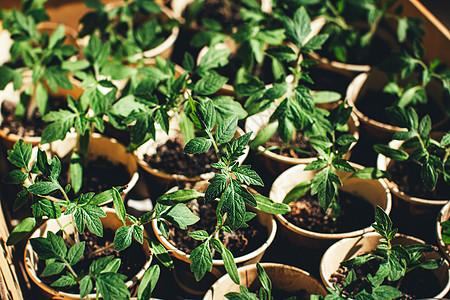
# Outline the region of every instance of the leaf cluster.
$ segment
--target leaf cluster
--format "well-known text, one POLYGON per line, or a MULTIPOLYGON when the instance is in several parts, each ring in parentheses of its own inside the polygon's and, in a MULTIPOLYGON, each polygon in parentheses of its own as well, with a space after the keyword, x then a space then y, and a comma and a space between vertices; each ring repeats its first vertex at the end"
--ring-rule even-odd
POLYGON ((432 126, 430 115, 425 115, 419 122, 419 117, 413 108, 409 107, 405 109, 398 107, 393 107, 387 111, 395 124, 401 127, 407 128, 407 131, 401 131, 394 134, 393 140, 404 140, 399 149, 392 148, 388 145, 378 144, 374 146, 374 150, 378 153, 398 162, 406 161, 415 163, 420 166, 420 175, 422 182, 426 189, 430 190, 434 190, 440 173, 446 183, 450 184, 450 170, 449 165, 450 163, 448 159, 450 151, 450 132, 445 133, 440 142, 433 140, 430 134, 432 126))
POLYGON ((438 268, 443 264, 443 259, 431 259, 425 260, 421 258, 423 253, 433 251, 433 247, 425 244, 418 244, 405 246, 391 243, 397 233, 397 229, 393 227, 392 222, 387 214, 378 206, 375 211, 375 222, 372 226, 377 233, 381 235, 380 243, 374 253, 364 254, 350 260, 341 262, 342 265, 351 269, 342 287, 335 286, 335 289, 328 289, 331 293, 324 298, 328 299, 394 299, 402 296, 402 292, 399 290, 403 278, 411 271, 417 268, 421 268, 431 270, 438 268), (357 279, 356 274, 353 268, 358 267, 372 260, 376 260, 380 262, 379 267, 374 276, 368 274, 364 280, 357 279))

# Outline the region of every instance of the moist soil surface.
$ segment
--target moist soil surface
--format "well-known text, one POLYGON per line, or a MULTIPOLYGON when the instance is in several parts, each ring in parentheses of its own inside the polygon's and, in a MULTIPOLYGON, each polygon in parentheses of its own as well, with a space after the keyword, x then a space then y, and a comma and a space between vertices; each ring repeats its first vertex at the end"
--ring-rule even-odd
MULTIPOLYGON (((9 134, 15 134, 21 137, 30 136, 41 136, 44 129, 47 123, 43 121, 41 116, 37 108, 35 110, 33 116, 30 121, 26 119, 26 112, 22 119, 17 120, 15 117, 16 104, 12 102, 6 100, 2 102, 1 108, 1 112, 3 120, 0 126, 1 129, 6 131, 8 135, 9 134)), ((67 107, 66 106, 66 100, 62 97, 49 97, 48 102, 49 107, 49 111, 52 111, 67 107)))
MULTIPOLYGON (((121 264, 117 273, 119 273, 127 276, 127 280, 129 280, 135 276, 142 268, 146 261, 146 256, 142 246, 134 240, 128 248, 120 252, 115 251, 113 247, 106 249, 99 253, 94 254, 90 259, 89 254, 102 248, 107 247, 113 244, 114 236, 115 234, 113 230, 104 228, 104 237, 101 238, 93 234, 88 230, 85 230, 84 234, 80 235, 80 242, 85 241, 85 251, 82 260, 73 266, 72 266, 77 275, 84 273, 86 274, 89 267, 94 260, 111 255, 115 258, 121 258, 121 264)), ((38 265, 37 275, 45 284, 49 285, 60 277, 61 275, 58 276, 40 277, 45 267, 45 263, 43 260, 39 260, 38 265)), ((53 288, 63 292, 79 294, 79 285, 69 287, 53 287, 53 288)), ((68 249, 71 247, 67 241, 65 242, 68 249)), ((72 239, 75 238, 71 234, 72 239)), ((61 274, 65 274, 64 270, 61 274)))
POLYGON ((427 190, 424 186, 420 174, 421 167, 417 164, 413 162, 402 162, 400 163, 394 162, 388 165, 388 171, 391 175, 393 180, 398 186, 399 190, 410 196, 413 196, 426 199, 441 200, 448 200, 450 197, 450 185, 446 183, 441 175, 438 178, 435 189, 432 191, 427 190))
MULTIPOLYGON (((289 157, 298 158, 307 158, 314 157, 318 155, 317 151, 314 149, 309 141, 301 131, 296 131, 294 139, 293 137, 289 143, 289 145, 300 149, 308 152, 309 154, 297 152, 291 149, 284 150, 281 154, 279 149, 275 149, 270 151, 277 154, 289 157)), ((277 132, 263 145, 267 149, 268 147, 275 146, 280 146, 285 144, 277 132)))
POLYGON ((318 201, 317 196, 311 196, 309 192, 290 204, 291 212, 283 216, 294 225, 307 230, 320 233, 338 233, 349 232, 365 228, 371 225, 371 217, 374 212, 374 208, 367 202, 361 198, 343 191, 339 191, 339 202, 341 206, 341 215, 333 222, 332 217, 325 213, 318 201))
MULTIPOLYGON (((358 109, 365 115, 369 118, 380 122, 386 124, 391 124, 391 121, 386 113, 386 108, 391 106, 396 102, 396 97, 390 94, 380 91, 368 90, 366 94, 359 99, 355 104, 358 109)), ((433 124, 437 123, 445 118, 443 111, 439 109, 438 105, 431 103, 426 104, 418 104, 413 106, 415 110, 421 118, 427 114, 429 114, 432 120, 433 124)))
MULTIPOLYGON (((95 192, 97 194, 112 188, 112 187, 125 186, 129 183, 130 179, 129 173, 125 166, 121 164, 114 164, 104 157, 99 156, 95 160, 89 161, 85 167, 83 167, 83 182, 82 187, 79 193, 95 192)), ((68 182, 69 164, 63 164, 60 178, 63 188, 68 182)))
MULTIPOLYGON (((278 289, 274 287, 271 292, 271 296, 272 296, 274 300, 283 300, 287 299, 292 300, 309 300, 310 298, 305 290, 302 289, 296 292, 290 292, 278 289)), ((259 300, 259 290, 257 291, 253 291, 258 298, 259 300)))
MULTIPOLYGON (((403 293, 402 297, 396 299, 406 300, 413 299, 419 299, 428 298, 437 295, 441 290, 438 279, 435 275, 432 270, 425 270, 421 268, 417 268, 407 273, 407 274, 403 279, 399 289, 403 293)), ((374 259, 360 266, 354 268, 356 274, 357 280, 356 284, 360 291, 361 290, 364 278, 369 274, 374 276, 379 267, 381 260, 374 259)), ((346 277, 350 270, 346 267, 340 266, 338 270, 333 274, 331 275, 330 282, 341 287, 345 281, 346 277)), ((397 283, 389 283, 395 287, 397 283)), ((384 285, 389 285, 385 280, 384 285)))
POLYGON ((213 163, 217 162, 217 157, 213 148, 211 148, 207 151, 203 153, 194 155, 190 154, 184 154, 183 151, 184 147, 177 138, 174 140, 168 140, 165 144, 158 147, 156 152, 153 156, 144 155, 144 160, 153 168, 164 172, 168 174, 177 174, 184 175, 189 178, 198 176, 202 174, 213 172, 217 170, 212 167, 213 163))
MULTIPOLYGON (((204 230, 210 233, 214 232, 216 224, 216 208, 214 203, 209 203, 205 204, 202 200, 194 200, 186 205, 193 211, 193 213, 200 217, 199 221, 191 226, 189 226, 187 230, 182 230, 169 224, 169 236, 170 242, 176 246, 180 250, 188 254, 189 254, 198 246, 202 244, 202 241, 196 240, 187 235, 188 233, 199 230, 204 230)), ((268 238, 268 233, 266 228, 257 221, 257 217, 254 218, 248 222, 249 227, 239 229, 231 233, 221 231, 219 235, 220 240, 224 243, 225 247, 230 250, 235 258, 249 253, 259 248, 268 238)), ((216 259, 221 259, 220 253, 214 253, 213 258, 216 259)))

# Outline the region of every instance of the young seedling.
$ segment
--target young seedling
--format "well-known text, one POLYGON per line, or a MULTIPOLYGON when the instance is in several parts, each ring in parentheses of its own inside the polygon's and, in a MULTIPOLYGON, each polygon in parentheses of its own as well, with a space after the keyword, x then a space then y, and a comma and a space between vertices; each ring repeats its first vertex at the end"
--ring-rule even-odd
POLYGON ((32 1, 26 1, 22 7, 26 10, 22 13, 15 10, 3 11, 3 28, 10 32, 13 42, 10 50, 11 56, 11 64, 18 64, 20 67, 11 67, 6 65, 0 66, 0 89, 4 90, 8 83, 12 83, 15 90, 21 89, 20 100, 16 108, 15 115, 17 119, 25 118, 31 120, 37 108, 42 117, 48 112, 48 100, 49 96, 48 89, 56 93, 58 87, 70 91, 73 87, 69 77, 69 70, 64 67, 63 62, 79 52, 74 46, 63 44, 66 39, 64 25, 59 25, 50 35, 46 32, 40 32, 37 26, 39 22, 48 19, 43 8, 36 8, 32 1))
MULTIPOLYGON (((112 260, 112 256, 104 257, 93 261, 89 269, 76 273, 73 268, 82 258, 93 258, 95 254, 100 253, 113 246, 115 251, 121 251, 129 247, 134 239, 141 244, 147 239, 152 253, 166 266, 173 268, 173 262, 164 247, 157 241, 152 240, 144 235, 143 226, 154 219, 163 219, 183 229, 197 222, 198 218, 183 203, 160 203, 151 211, 138 218, 127 213, 120 193, 121 187, 116 187, 98 194, 91 193, 81 194, 77 199, 70 199, 68 194, 71 189, 70 183, 65 187, 61 186, 58 180, 61 170, 60 160, 55 156, 49 162, 45 151, 37 149, 37 160, 31 165, 32 146, 20 139, 8 153, 8 160, 20 169, 14 170, 3 178, 4 183, 21 184, 23 189, 18 193, 14 206, 14 211, 28 203, 34 216, 26 218, 12 231, 7 241, 7 245, 14 245, 29 234, 36 225, 40 225, 44 218, 56 219, 61 228, 57 234, 49 232, 47 237, 41 237, 29 240, 39 259, 46 260, 46 267, 41 276, 48 276, 61 274, 66 269, 66 273, 50 285, 59 287, 79 285, 81 299, 93 291, 95 281, 96 292, 106 299, 116 299, 129 298, 129 292, 124 282, 126 276, 117 273, 120 263, 120 259, 112 260), (84 253, 85 242, 80 242, 80 234, 84 233, 85 227, 95 235, 103 238, 103 227, 101 219, 107 216, 105 212, 100 206, 111 199, 118 218, 124 224, 116 231, 113 243, 90 253, 84 253), (73 236, 68 233, 65 226, 60 225, 58 219, 62 214, 71 215, 74 231, 73 236), (49 197, 57 191, 63 195, 63 199, 49 197), (66 242, 71 246, 67 250, 66 242), (116 286, 112 290, 107 286, 116 286)), ((160 272, 152 268, 148 275, 144 276, 141 291, 142 299, 146 299, 153 289, 160 272)))
MULTIPOLYGON (((213 165, 222 173, 216 174, 211 180, 204 194, 191 190, 183 190, 175 192, 178 198, 186 202, 203 196, 206 202, 217 202, 216 214, 217 222, 214 232, 207 232, 202 229, 189 234, 193 239, 204 241, 201 245, 194 249, 190 256, 191 270, 194 274, 196 279, 200 280, 206 273, 212 269, 214 252, 220 253, 225 265, 225 268, 234 282, 239 283, 239 277, 232 253, 227 249, 219 238, 219 232, 223 230, 229 232, 248 226, 247 222, 253 218, 255 214, 246 210, 246 204, 257 209, 271 213, 287 213, 289 209, 288 205, 274 203, 269 199, 260 195, 252 195, 243 184, 248 185, 252 184, 262 186, 263 182, 257 173, 245 165, 239 166, 237 159, 242 155, 250 137, 249 133, 232 140, 237 128, 237 116, 230 116, 216 124, 214 104, 211 100, 202 100, 194 101, 189 95, 189 103, 191 112, 189 116, 197 128, 205 133, 205 137, 197 137, 189 141, 184 148, 184 152, 190 154, 199 154, 213 147, 219 161, 213 165), (226 144, 225 152, 219 151, 219 144, 226 144)), ((169 193, 161 197, 159 202, 174 201, 174 194, 169 193)))
POLYGON ((325 135, 311 136, 310 140, 314 148, 319 154, 316 160, 307 165, 304 170, 317 172, 312 180, 300 183, 291 190, 284 198, 283 203, 289 203, 297 199, 309 191, 313 195, 317 194, 318 200, 324 211, 335 219, 340 215, 340 211, 338 187, 342 185, 344 181, 354 177, 362 179, 376 179, 386 177, 386 173, 374 168, 367 168, 356 170, 348 161, 345 157, 349 150, 351 145, 357 141, 352 135, 347 134, 337 135, 337 129, 346 125, 352 111, 352 107, 346 107, 344 102, 330 112, 326 119, 329 130, 325 135), (351 173, 344 178, 340 178, 336 171, 346 172, 351 173))
POLYGON ((393 95, 398 99, 391 105, 404 108, 411 106, 416 107, 417 105, 429 103, 427 92, 426 90, 433 79, 441 83, 443 87, 442 98, 444 111, 447 116, 450 116, 450 69, 441 67, 439 59, 434 60, 428 65, 423 61, 424 57, 424 51, 416 50, 412 56, 405 52, 401 53, 396 53, 390 56, 379 68, 386 72, 390 78, 390 82, 384 87, 383 91, 393 95), (408 80, 405 85, 399 83, 400 80, 408 80))
POLYGON ((408 129, 408 131, 401 131, 394 134, 393 140, 405 140, 399 149, 395 149, 383 144, 378 144, 373 147, 375 151, 395 161, 402 162, 414 162, 420 166, 420 175, 423 184, 427 190, 434 190, 439 176, 442 176, 445 182, 450 185, 450 168, 448 168, 450 152, 450 132, 447 132, 442 138, 440 143, 432 139, 430 135, 431 127, 431 119, 429 115, 425 115, 419 122, 419 117, 413 108, 409 107, 405 109, 398 107, 392 107, 389 111, 392 121, 397 125, 408 129))
POLYGON ((395 237, 397 233, 397 229, 392 227, 393 225, 388 215, 378 206, 375 212, 375 223, 371 225, 377 233, 381 235, 380 242, 376 249, 373 253, 363 254, 353 259, 341 262, 341 265, 351 269, 347 276, 341 288, 335 284, 334 289, 328 288, 330 294, 325 297, 326 300, 337 299, 395 299, 404 295, 399 289, 405 276, 414 269, 420 268, 430 270, 439 268, 443 263, 445 259, 430 259, 426 260, 422 259, 423 253, 435 251, 432 246, 424 244, 406 245, 393 244, 392 241, 395 237), (362 280, 357 278, 354 268, 361 266, 372 260, 378 261, 379 265, 378 269, 374 275, 369 274, 362 280))
POLYGON ((80 22, 83 26, 79 34, 80 37, 91 35, 99 35, 103 41, 109 41, 111 45, 111 53, 107 54, 119 60, 126 59, 132 63, 137 60, 145 57, 145 52, 161 44, 176 24, 175 20, 170 19, 164 22, 159 19, 156 15, 162 13, 161 7, 153 1, 144 0, 132 1, 124 1, 124 5, 113 6, 109 6, 97 0, 85 1, 85 5, 95 10, 89 12, 81 18, 80 22), (140 18, 149 18, 140 25, 135 21, 140 18))

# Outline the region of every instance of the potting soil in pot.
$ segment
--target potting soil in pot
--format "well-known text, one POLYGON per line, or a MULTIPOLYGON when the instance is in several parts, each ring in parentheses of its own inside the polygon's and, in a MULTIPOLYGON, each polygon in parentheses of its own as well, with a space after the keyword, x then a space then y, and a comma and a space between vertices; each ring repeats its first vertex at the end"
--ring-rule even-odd
POLYGON ((424 186, 420 174, 421 167, 417 164, 413 162, 400 162, 402 163, 393 162, 388 167, 388 171, 391 175, 394 182, 398 185, 398 189, 408 195, 425 199, 442 200, 446 200, 450 199, 450 185, 444 181, 443 176, 439 176, 434 190, 432 191, 427 190, 424 186))
POLYGON ((291 212, 284 215, 287 220, 296 226, 311 231, 321 233, 338 233, 349 232, 365 228, 371 225, 371 220, 368 216, 373 215, 374 209, 371 205, 363 199, 359 197, 343 191, 339 191, 339 202, 341 206, 341 213, 335 222, 330 215, 325 213, 323 209, 320 205, 317 199, 317 195, 313 196, 308 193, 289 204, 291 208, 291 212))
MULTIPOLYGON (((197 24, 202 24, 202 19, 208 19, 213 20, 217 22, 222 25, 226 29, 230 29, 243 23, 243 21, 240 12, 241 5, 236 1, 228 0, 206 0, 202 2, 202 7, 198 13, 196 19, 197 24)), ((188 17, 186 12, 189 11, 192 5, 188 5, 190 6, 183 12, 183 17, 188 17)))
POLYGON ((162 171, 168 174, 177 174, 184 175, 187 177, 194 177, 199 175, 216 171, 212 166, 213 163, 217 162, 217 158, 213 148, 210 149, 204 153, 192 155, 193 154, 184 154, 183 151, 184 148, 180 142, 176 139, 174 140, 168 140, 165 144, 158 147, 155 154, 151 156, 144 155, 144 159, 151 167, 162 171))
MULTIPOLYGON (((432 270, 426 270, 421 268, 417 268, 407 273, 407 274, 403 279, 399 288, 398 288, 404 295, 398 299, 406 300, 409 299, 418 299, 430 297, 438 294, 441 290, 438 279, 435 275, 432 270)), ((355 294, 362 289, 364 278, 369 274, 374 276, 382 261, 380 260, 374 259, 360 266, 354 268, 357 279, 356 283, 357 287, 355 290, 355 294)), ((346 277, 350 270, 346 267, 340 266, 338 270, 333 274, 331 275, 330 282, 341 287, 345 281, 346 277)), ((386 282, 386 279, 383 285, 391 285, 396 287, 397 282, 386 282)))
MULTIPOLYGON (((309 154, 299 152, 292 149, 283 150, 283 152, 280 152, 280 149, 275 149, 270 151, 277 154, 289 157, 300 158, 305 158, 314 157, 318 155, 317 151, 314 149, 309 141, 301 131, 297 131, 291 140, 290 139, 289 145, 300 149, 309 152, 309 154)), ((275 146, 280 146, 285 144, 277 132, 263 145, 267 149, 268 147, 275 146)))
MULTIPOLYGON (((198 246, 202 244, 202 241, 198 241, 189 236, 188 233, 199 230, 205 230, 209 233, 211 233, 215 230, 216 222, 216 203, 205 203, 201 200, 194 200, 187 204, 194 214, 200 217, 199 221, 193 225, 189 226, 187 230, 182 230, 174 226, 169 225, 169 236, 170 242, 176 246, 180 250, 188 254, 189 254, 198 246)), ((259 248, 268 238, 268 233, 266 228, 258 222, 257 217, 255 217, 248 222, 249 227, 239 229, 231 233, 221 231, 218 238, 224 243, 225 247, 231 251, 235 258, 249 253, 259 248)), ((220 253, 215 253, 213 259, 221 259, 220 253)))
MULTIPOLYGON (((146 260, 146 256, 141 244, 133 240, 132 244, 126 249, 119 252, 114 250, 113 243, 115 232, 109 228, 104 228, 103 237, 96 236, 86 229, 84 234, 80 235, 80 242, 85 241, 85 249, 83 257, 79 262, 72 267, 78 276, 83 273, 85 274, 94 260, 111 255, 115 258, 121 258, 121 264, 117 273, 119 273, 127 276, 127 281, 134 277, 142 268, 145 264, 146 260), (90 254, 104 247, 108 247, 109 245, 110 247, 98 253, 93 254, 90 258, 90 254)), ((44 284, 49 285, 56 280, 62 276, 60 275, 41 277, 41 275, 45 267, 45 261, 39 259, 37 274, 44 284)), ((79 290, 78 285, 68 287, 52 287, 57 290, 69 293, 79 294, 79 290)), ((72 246, 65 240, 66 245, 68 249, 72 246)), ((71 237, 73 240, 74 236, 72 233, 71 237)), ((65 274, 64 270, 61 274, 65 274)))
MULTIPOLYGON (((310 298, 307 294, 306 290, 300 290, 296 292, 288 292, 286 291, 273 288, 271 292, 271 296, 272 296, 274 300, 286 300, 284 299, 293 300, 309 300, 310 298)), ((255 291, 249 291, 255 293, 259 300, 259 290, 255 291)))
MULTIPOLYGON (((20 119, 15 119, 15 111, 18 104, 6 100, 2 102, 1 108, 1 112, 3 120, 0 126, 1 130, 6 130, 8 134, 15 134, 21 137, 30 136, 41 136, 46 124, 43 120, 37 108, 35 110, 31 120, 27 120, 26 114, 20 119)), ((59 109, 63 109, 67 107, 67 101, 62 97, 49 97, 48 101, 49 111, 56 111, 59 109)))

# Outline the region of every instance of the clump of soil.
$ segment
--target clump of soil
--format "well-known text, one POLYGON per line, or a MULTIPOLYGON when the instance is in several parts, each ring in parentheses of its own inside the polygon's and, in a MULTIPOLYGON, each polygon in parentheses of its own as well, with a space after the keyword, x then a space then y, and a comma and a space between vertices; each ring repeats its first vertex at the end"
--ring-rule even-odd
MULTIPOLYGON (((82 187, 79 193, 95 192, 97 194, 113 187, 122 186, 126 186, 130 180, 130 176, 128 171, 124 165, 120 164, 115 164, 104 157, 100 156, 93 160, 88 162, 86 166, 83 167, 83 182, 82 187)), ((63 187, 68 183, 69 169, 69 164, 62 164, 62 170, 60 178, 63 187)))
MULTIPOLYGON (((243 23, 243 21, 240 13, 240 9, 242 5, 234 1, 230 0, 205 0, 202 5, 202 7, 198 13, 196 17, 196 24, 202 24, 201 19, 210 19, 215 21, 222 25, 224 29, 232 30, 230 29, 243 23)), ((183 16, 186 17, 191 5, 183 12, 183 16)))
MULTIPOLYGON (((425 270, 421 268, 417 268, 407 273, 398 289, 403 293, 402 297, 396 299, 406 300, 413 299, 419 299, 431 297, 438 294, 441 290, 438 280, 432 270, 425 270)), ((363 289, 364 280, 368 274, 374 276, 382 261, 378 259, 374 259, 360 266, 354 268, 357 280, 355 283, 355 294, 363 289)), ((350 269, 344 266, 340 266, 338 270, 333 274, 331 275, 330 282, 342 288, 350 269)), ((388 282, 386 279, 383 285, 389 285, 396 286, 397 282, 388 282)), ((345 291, 344 292, 348 296, 352 296, 345 291)))
MULTIPOLYGON (((288 157, 299 158, 305 158, 314 157, 318 155, 317 151, 313 148, 311 144, 305 135, 301 131, 297 131, 289 143, 289 146, 293 146, 306 151, 310 153, 309 154, 297 152, 292 149, 287 149, 282 152, 278 149, 271 150, 271 152, 288 157)), ((267 149, 268 147, 275 146, 280 146, 285 144, 277 132, 263 145, 267 149)))
MULTIPOLYGON (((37 108, 35 110, 31 120, 27 120, 26 114, 20 119, 16 119, 15 114, 17 104, 10 101, 6 100, 2 102, 1 108, 1 112, 3 120, 0 126, 1 129, 6 131, 7 134, 15 134, 21 137, 30 136, 41 136, 46 124, 43 120, 37 108)), ((50 97, 48 100, 49 110, 56 110, 67 107, 66 100, 62 97, 50 97)))
POLYGON ((435 189, 432 191, 427 190, 424 185, 420 175, 421 167, 415 163, 410 161, 398 163, 394 162, 388 165, 388 171, 391 175, 393 181, 397 184, 399 189, 408 195, 426 199, 441 200, 448 200, 450 196, 450 184, 446 183, 441 175, 438 178, 435 189))
POLYGON ((370 204, 360 197, 356 196, 344 191, 339 191, 339 202, 341 206, 341 213, 337 219, 333 221, 332 217, 325 213, 323 209, 318 202, 317 195, 313 196, 309 193, 290 203, 291 211, 283 216, 289 221, 299 227, 310 231, 322 233, 339 233, 348 232, 361 229, 371 225, 371 219, 367 217, 373 215, 374 209, 370 204))
MULTIPOLYGON (((86 229, 84 234, 80 235, 80 242, 85 241, 85 251, 82 260, 73 266, 72 267, 76 273, 78 275, 87 273, 92 262, 97 259, 111 255, 115 258, 121 258, 121 264, 117 273, 119 273, 127 276, 127 280, 129 280, 135 276, 142 268, 146 261, 146 256, 141 244, 133 240, 132 244, 126 249, 120 252, 116 251, 111 247, 102 252, 94 254, 92 258, 89 258, 89 254, 104 247, 107 247, 113 244, 114 237, 115 233, 112 229, 104 228, 104 237, 98 237, 86 229)), ((45 284, 49 285, 66 272, 64 271, 58 276, 40 277, 45 267, 45 261, 39 259, 38 266, 37 275, 45 284)), ((71 293, 79 294, 79 285, 68 287, 52 287, 56 290, 71 293)), ((65 242, 68 249, 72 246, 66 240, 65 242)), ((74 238, 73 233, 70 237, 74 238)))
MULTIPOLYGON (((169 236, 170 242, 176 246, 180 250, 188 254, 189 254, 198 246, 203 243, 188 236, 188 233, 199 230, 204 230, 211 234, 215 230, 216 222, 216 207, 215 203, 205 203, 201 200, 194 200, 187 204, 194 214, 200 217, 199 221, 191 226, 189 226, 187 230, 182 230, 169 224, 169 236)), ((257 216, 248 222, 249 227, 239 229, 231 233, 221 231, 218 238, 224 243, 225 247, 231 251, 235 258, 249 253, 257 249, 267 240, 268 234, 267 229, 257 221, 257 216)), ((215 253, 213 257, 215 259, 221 259, 220 253, 215 253)))
POLYGON ((192 155, 193 154, 184 154, 183 151, 184 147, 177 138, 174 140, 168 140, 165 144, 158 147, 155 154, 150 156, 148 155, 144 155, 144 160, 153 168, 164 172, 168 174, 177 174, 184 175, 187 177, 195 177, 207 173, 213 172, 217 170, 212 167, 213 163, 217 162, 217 157, 213 148, 211 148, 204 153, 192 155))

